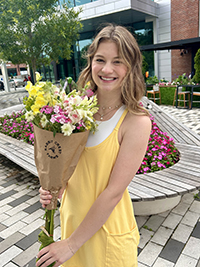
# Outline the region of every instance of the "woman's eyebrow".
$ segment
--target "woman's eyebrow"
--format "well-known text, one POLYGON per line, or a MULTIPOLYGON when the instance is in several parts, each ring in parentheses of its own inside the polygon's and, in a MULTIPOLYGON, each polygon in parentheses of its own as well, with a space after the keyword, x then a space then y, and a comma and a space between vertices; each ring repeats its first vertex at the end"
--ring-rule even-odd
POLYGON ((100 57, 104 58, 104 56, 99 54, 95 54, 94 58, 95 57, 100 57))
MULTIPOLYGON (((97 54, 93 57, 99 57, 104 58, 104 56, 100 54, 97 54)), ((112 59, 123 59, 119 56, 117 56, 112 59)))

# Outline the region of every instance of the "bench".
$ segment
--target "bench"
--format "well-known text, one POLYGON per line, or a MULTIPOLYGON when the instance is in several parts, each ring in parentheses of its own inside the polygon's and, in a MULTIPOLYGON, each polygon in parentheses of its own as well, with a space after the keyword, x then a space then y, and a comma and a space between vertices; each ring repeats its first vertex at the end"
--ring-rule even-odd
MULTIPOLYGON (((200 136, 190 130, 190 129, 178 122, 172 117, 163 111, 158 105, 144 97, 142 100, 144 107, 148 108, 151 114, 155 117, 155 121, 161 130, 168 133, 170 137, 174 138, 176 146, 181 154, 179 162, 169 168, 152 173, 135 175, 128 188, 134 207, 135 215, 148 215, 157 214, 171 209, 179 203, 182 195, 200 188, 200 170, 199 166, 200 160, 200 136)), ((0 153, 19 165, 20 166, 33 174, 37 176, 37 171, 34 160, 34 147, 31 145, 0 133, 0 153)))
POLYGON ((176 120, 171 116, 163 111, 159 106, 147 98, 145 96, 142 100, 143 105, 149 110, 158 126, 163 132, 167 132, 169 136, 173 138, 175 142, 175 145, 178 149, 180 153, 180 158, 179 162, 169 168, 159 171, 151 173, 135 175, 128 188, 133 204, 136 215, 147 215, 160 213, 171 209, 178 204, 183 194, 200 189, 200 136, 176 120))

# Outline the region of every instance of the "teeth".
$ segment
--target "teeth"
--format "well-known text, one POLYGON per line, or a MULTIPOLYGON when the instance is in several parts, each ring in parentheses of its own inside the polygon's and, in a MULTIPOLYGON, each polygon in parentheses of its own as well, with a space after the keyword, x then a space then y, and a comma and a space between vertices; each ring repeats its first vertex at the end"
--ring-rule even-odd
POLYGON ((109 81, 114 80, 114 78, 110 78, 100 77, 104 80, 109 81))

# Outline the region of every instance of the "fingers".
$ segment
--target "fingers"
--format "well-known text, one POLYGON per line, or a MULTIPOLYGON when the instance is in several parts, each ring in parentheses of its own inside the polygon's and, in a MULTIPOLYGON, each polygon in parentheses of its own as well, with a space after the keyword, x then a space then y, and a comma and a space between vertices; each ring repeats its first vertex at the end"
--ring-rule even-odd
POLYGON ((65 187, 64 187, 59 191, 58 198, 59 199, 63 198, 62 197, 62 195, 65 189, 65 187))
POLYGON ((43 208, 47 207, 45 206, 49 204, 50 204, 52 197, 52 196, 49 191, 45 190, 44 190, 41 186, 39 190, 40 196, 40 203, 41 203, 43 208))

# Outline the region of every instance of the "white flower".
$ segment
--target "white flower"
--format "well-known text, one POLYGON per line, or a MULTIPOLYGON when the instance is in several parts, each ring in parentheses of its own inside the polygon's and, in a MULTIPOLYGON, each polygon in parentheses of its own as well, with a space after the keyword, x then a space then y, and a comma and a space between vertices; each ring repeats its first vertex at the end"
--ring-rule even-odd
POLYGON ((73 110, 75 111, 72 111, 68 113, 68 117, 69 117, 73 124, 75 124, 79 122, 80 122, 81 118, 79 112, 78 114, 78 110, 73 110))
POLYGON ((43 115, 40 121, 43 128, 45 127, 48 122, 46 115, 43 114, 43 115))
POLYGON ((80 96, 76 95, 76 97, 70 97, 69 100, 69 105, 74 105, 79 106, 81 104, 82 100, 82 98, 80 96))
POLYGON ((68 135, 66 136, 70 136, 75 128, 75 126, 70 125, 72 124, 67 123, 62 126, 61 127, 62 132, 64 135, 64 136, 68 135))
POLYGON ((78 112, 80 117, 83 118, 85 118, 87 115, 87 111, 86 111, 82 109, 77 109, 78 112))
POLYGON ((33 111, 28 111, 27 113, 26 111, 25 117, 27 121, 28 122, 32 121, 34 118, 34 116, 33 111))

